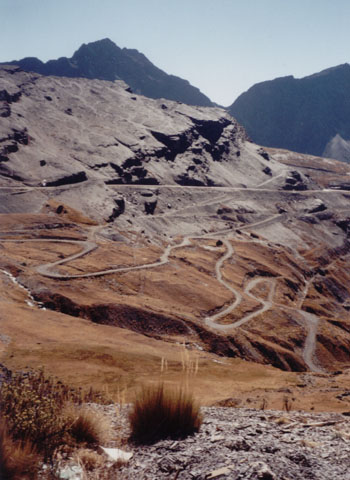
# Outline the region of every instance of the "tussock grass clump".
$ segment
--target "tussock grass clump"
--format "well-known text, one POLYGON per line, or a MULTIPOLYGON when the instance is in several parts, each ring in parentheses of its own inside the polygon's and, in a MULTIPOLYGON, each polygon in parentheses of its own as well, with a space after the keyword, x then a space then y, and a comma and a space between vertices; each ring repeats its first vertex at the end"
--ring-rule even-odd
POLYGON ((131 439, 136 443, 144 444, 153 443, 161 439, 172 438, 183 438, 198 431, 202 421, 199 405, 195 402, 192 394, 184 387, 172 388, 164 385, 164 383, 160 383, 154 386, 143 386, 140 390, 137 396, 129 416, 131 428, 131 439))
POLYGON ((32 479, 36 478, 36 474, 39 457, 30 441, 14 442, 8 433, 4 421, 0 421, 0 479, 9 480, 17 480, 32 479))
POLYGON ((94 445, 107 443, 110 439, 112 435, 112 430, 108 419, 102 414, 86 406, 78 407, 70 405, 63 414, 69 426, 68 430, 71 437, 79 444, 94 445))

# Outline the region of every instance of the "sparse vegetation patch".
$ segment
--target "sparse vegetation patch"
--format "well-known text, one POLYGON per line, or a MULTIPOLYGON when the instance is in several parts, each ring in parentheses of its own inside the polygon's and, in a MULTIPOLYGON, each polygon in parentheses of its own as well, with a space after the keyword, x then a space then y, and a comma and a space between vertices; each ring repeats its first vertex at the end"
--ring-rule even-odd
POLYGON ((2 382, 0 386, 0 411, 2 422, 0 426, 0 464, 11 473, 3 474, 0 478, 16 478, 17 471, 22 471, 34 463, 38 463, 41 457, 50 462, 60 449, 71 450, 80 445, 88 446, 108 441, 111 430, 106 420, 101 414, 82 404, 87 401, 101 401, 101 396, 92 390, 87 393, 70 388, 51 377, 46 377, 43 372, 28 371, 15 374, 10 373, 2 382), (36 451, 32 450, 34 444, 36 451))

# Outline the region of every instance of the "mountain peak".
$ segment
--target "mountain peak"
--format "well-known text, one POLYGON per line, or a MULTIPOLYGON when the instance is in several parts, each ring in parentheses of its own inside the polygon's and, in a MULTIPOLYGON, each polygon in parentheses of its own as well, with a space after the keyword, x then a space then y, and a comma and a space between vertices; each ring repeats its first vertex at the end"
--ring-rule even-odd
POLYGON ((89 45, 91 45, 98 44, 107 46, 110 45, 116 46, 116 44, 111 40, 107 37, 93 42, 90 42, 89 45))
POLYGON ((320 77, 322 76, 326 76, 339 73, 342 74, 350 71, 350 66, 348 63, 344 63, 333 67, 328 68, 314 74, 304 77, 304 79, 309 78, 307 79, 320 77))
MULTIPOLYGON (((113 57, 116 53, 117 54, 122 51, 116 44, 106 37, 105 39, 100 40, 81 45, 77 51, 73 55, 71 60, 75 62, 79 62, 79 59, 86 57, 86 56, 95 58, 96 62, 101 63, 101 59, 104 62, 108 62, 111 56, 113 57)), ((109 77, 108 80, 112 80, 109 77)))
POLYGON ((103 49, 108 49, 106 50, 115 49, 119 49, 119 47, 112 41, 108 38, 104 38, 104 39, 99 40, 85 44, 85 43, 82 44, 77 51, 88 48, 88 49, 92 50, 96 49, 98 50, 102 48, 103 49))
POLYGON ((71 58, 63 57, 57 60, 50 60, 44 64, 39 60, 35 58, 3 63, 17 65, 26 71, 33 71, 45 75, 50 75, 70 77, 80 77, 112 81, 122 80, 128 84, 134 92, 153 98, 164 98, 192 105, 205 106, 213 106, 212 102, 197 88, 193 86, 186 80, 170 75, 158 68, 143 54, 135 49, 119 48, 109 37, 81 45, 71 58))

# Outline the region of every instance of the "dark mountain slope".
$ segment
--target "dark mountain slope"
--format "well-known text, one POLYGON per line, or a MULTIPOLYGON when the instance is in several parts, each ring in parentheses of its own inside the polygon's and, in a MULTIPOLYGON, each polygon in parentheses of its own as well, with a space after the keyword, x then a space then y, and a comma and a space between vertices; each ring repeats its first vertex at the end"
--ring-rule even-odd
POLYGON ((345 139, 350 139, 350 64, 344 64, 301 79, 296 79, 292 76, 285 77, 257 84, 241 95, 228 110, 246 129, 253 141, 266 146, 280 147, 304 153, 319 155, 323 154, 327 144, 337 135, 345 139))
POLYGON ((29 57, 18 61, 6 62, 6 64, 19 65, 24 71, 31 71, 45 75, 50 75, 70 77, 83 77, 87 78, 113 81, 117 79, 123 80, 131 87, 134 92, 153 98, 165 98, 193 105, 204 106, 212 106, 210 99, 200 92, 198 88, 194 87, 187 81, 173 75, 169 75, 155 66, 141 53, 133 49, 120 48, 109 39, 105 39, 82 45, 71 58, 62 57, 56 60, 50 60, 45 63, 36 58, 29 57))

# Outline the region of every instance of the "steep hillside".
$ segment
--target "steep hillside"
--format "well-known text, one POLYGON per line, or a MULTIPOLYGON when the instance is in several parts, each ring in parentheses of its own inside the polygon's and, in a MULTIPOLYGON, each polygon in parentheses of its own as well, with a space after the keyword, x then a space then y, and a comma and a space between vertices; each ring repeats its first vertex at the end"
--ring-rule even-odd
POLYGON ((141 53, 134 49, 120 48, 109 39, 104 39, 91 43, 82 45, 71 58, 62 57, 56 60, 51 60, 45 63, 36 58, 31 57, 6 63, 20 66, 24 70, 39 73, 43 75, 51 75, 69 77, 80 77, 112 81, 117 80, 124 80, 134 92, 152 98, 165 98, 186 103, 191 105, 212 106, 210 99, 201 93, 199 89, 193 86, 187 81, 173 75, 169 75, 154 65, 141 53))
POLYGON ((344 64, 301 79, 296 79, 290 76, 256 84, 235 101, 228 110, 246 129, 252 140, 264 146, 284 148, 299 152, 316 155, 330 154, 340 160, 348 161, 348 157, 340 147, 330 149, 325 147, 335 138, 340 137, 346 140, 350 139, 350 98, 348 93, 350 86, 350 64, 344 64))
POLYGON ((129 390, 142 381, 162 375, 171 382, 179 379, 188 368, 198 373, 192 384, 207 404, 239 395, 243 403, 258 405, 264 396, 271 406, 280 407, 287 388, 300 408, 341 410, 347 406, 347 369, 350 363, 349 212, 350 169, 345 163, 278 150, 266 150, 248 141, 244 130, 226 111, 216 108, 192 107, 167 100, 153 100, 131 93, 123 82, 42 76, 11 66, 0 69, 1 95, 0 116, 0 361, 12 368, 43 365, 68 381, 82 386, 93 384, 117 392, 122 383, 129 390), (333 373, 344 371, 333 386, 333 373))

